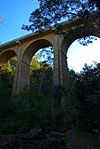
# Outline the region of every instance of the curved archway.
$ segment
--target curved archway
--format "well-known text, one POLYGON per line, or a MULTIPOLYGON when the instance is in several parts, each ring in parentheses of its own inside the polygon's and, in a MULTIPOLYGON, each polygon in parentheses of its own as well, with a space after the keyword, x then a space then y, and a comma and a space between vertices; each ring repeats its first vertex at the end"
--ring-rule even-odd
POLYGON ((23 60, 27 61, 28 64, 30 64, 30 62, 35 53, 40 49, 46 48, 47 47, 52 46, 52 43, 49 41, 45 39, 42 39, 38 40, 30 44, 25 50, 22 57, 23 60))
POLYGON ((62 52, 65 57, 65 64, 67 60, 66 61, 67 57, 67 53, 70 46, 75 40, 80 39, 86 37, 93 36, 100 37, 100 33, 99 30, 95 29, 94 25, 92 29, 91 30, 91 26, 89 30, 89 27, 87 31, 85 28, 84 26, 84 28, 82 27, 72 30, 66 35, 64 37, 62 44, 62 52))
POLYGON ((85 46, 81 45, 77 40, 74 41, 69 48, 67 53, 68 61, 68 67, 69 69, 73 69, 74 71, 79 73, 82 69, 84 66, 84 64, 90 65, 94 65, 94 62, 100 62, 100 49, 99 45, 100 41, 100 38, 96 37, 93 36, 93 38, 97 39, 95 40, 93 40, 92 43, 89 44, 85 46))
POLYGON ((35 54, 35 53, 41 49, 50 47, 51 45, 52 47, 52 43, 48 40, 44 39, 39 39, 41 40, 37 40, 30 44, 25 50, 22 56, 22 60, 20 61, 22 61, 21 66, 21 74, 22 78, 21 79, 23 82, 23 87, 21 88, 29 89, 30 87, 30 65, 32 58, 35 54))
POLYGON ((5 63, 12 57, 16 56, 16 53, 12 50, 8 50, 0 54, 0 62, 5 63))
POLYGON ((91 25, 89 30, 89 28, 87 29, 85 29, 85 27, 88 28, 86 26, 84 27, 80 27, 72 30, 70 31, 68 32, 70 33, 65 34, 64 37, 62 44, 62 48, 63 52, 66 52, 67 54, 67 51, 70 46, 75 40, 90 36, 95 36, 99 38, 100 37, 100 33, 99 30, 95 29, 94 25, 91 30, 91 25))
POLYGON ((5 91, 9 92, 11 95, 13 84, 14 78, 16 67, 17 58, 15 57, 17 57, 15 51, 11 50, 8 50, 0 54, 0 76, 1 84, 2 82, 7 89, 5 91))
POLYGON ((69 75, 68 75, 69 73, 68 66, 67 53, 70 46, 75 40, 80 38, 90 36, 90 35, 100 37, 100 32, 97 30, 96 30, 94 26, 93 26, 92 30, 90 25, 90 29, 88 28, 90 30, 85 30, 85 25, 84 27, 80 27, 79 29, 79 27, 72 30, 68 32, 65 32, 63 36, 63 40, 61 45, 61 49, 59 55, 59 61, 60 59, 59 65, 60 69, 58 70, 60 70, 59 75, 60 80, 60 84, 66 88, 67 88, 66 85, 68 86, 70 84, 69 81, 69 75), (83 30, 84 28, 84 32, 83 30))

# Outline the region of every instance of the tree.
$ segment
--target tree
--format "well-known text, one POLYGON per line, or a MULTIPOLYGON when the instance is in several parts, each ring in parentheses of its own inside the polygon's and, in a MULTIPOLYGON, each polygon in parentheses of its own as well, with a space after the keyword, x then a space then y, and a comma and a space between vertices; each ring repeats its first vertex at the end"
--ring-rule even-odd
MULTIPOLYGON (((22 29, 30 31, 28 30, 30 30, 33 32, 40 31, 51 28, 53 26, 55 26, 58 30, 59 32, 59 28, 57 28, 58 24, 64 21, 72 20, 78 18, 83 18, 87 25, 87 30, 89 30, 90 23, 90 19, 88 19, 91 15, 91 13, 93 13, 97 11, 97 9, 100 10, 100 1, 98 0, 51 0, 38 0, 39 4, 39 8, 32 12, 29 19, 30 25, 22 25, 22 29)), ((78 40, 80 44, 84 45, 85 46, 91 43, 92 43, 95 38, 92 36, 88 36, 90 37, 84 37, 78 40)), ((48 50, 43 50, 42 53, 46 52, 46 54, 48 50)), ((97 25, 97 29, 100 29, 100 26, 97 25)), ((48 57, 49 59, 47 60, 53 59, 49 56, 48 57)), ((52 51, 51 50, 51 54, 49 53, 51 55, 52 55, 52 51)), ((77 26, 79 25, 78 23, 77 26)), ((92 17, 91 18, 92 20, 92 17)))
POLYGON ((80 74, 78 74, 75 76, 77 92, 77 103, 78 117, 79 127, 84 130, 93 133, 95 131, 99 132, 99 123, 100 119, 99 115, 100 113, 99 109, 100 101, 100 63, 96 63, 94 67, 91 65, 92 66, 87 66, 85 63, 83 70, 80 74))
POLYGON ((92 5, 96 4, 97 7, 99 11, 100 9, 100 0, 89 0, 89 4, 92 5))
POLYGON ((53 63, 54 54, 53 56, 54 51, 52 47, 47 47, 49 48, 44 48, 39 50, 35 55, 35 58, 39 61, 41 61, 45 63, 52 65, 53 63), (42 59, 43 60, 41 60, 41 59, 42 59))
POLYGON ((41 66, 39 67, 38 67, 32 70, 31 75, 31 89, 36 90, 40 93, 40 92, 46 95, 51 94, 51 91, 53 86, 52 85, 52 80, 53 82, 52 77, 53 73, 52 75, 53 70, 51 66, 51 65, 45 63, 47 62, 39 62, 37 63, 41 66))
POLYGON ((95 12, 96 11, 95 6, 95 2, 99 10, 100 6, 100 4, 99 0, 93 0, 95 1, 89 0, 90 1, 86 0, 54 0, 38 0, 39 4, 39 8, 32 12, 30 16, 29 21, 32 24, 30 25, 24 25, 23 24, 22 29, 35 31, 42 30, 48 28, 49 28, 54 25, 56 25, 61 22, 65 20, 74 19, 78 17, 84 17, 82 18, 87 19, 89 15, 90 17, 91 12, 95 12))

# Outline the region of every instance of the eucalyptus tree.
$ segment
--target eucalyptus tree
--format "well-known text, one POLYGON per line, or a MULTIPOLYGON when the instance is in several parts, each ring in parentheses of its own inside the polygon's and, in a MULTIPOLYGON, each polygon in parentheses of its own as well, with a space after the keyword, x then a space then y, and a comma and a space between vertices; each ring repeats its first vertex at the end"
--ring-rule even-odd
POLYGON ((100 10, 100 1, 98 0, 51 0, 38 0, 39 4, 39 8, 32 12, 29 19, 30 25, 23 25, 22 28, 26 30, 32 30, 33 32, 49 28, 54 25, 58 25, 57 24, 66 20, 71 20, 77 18, 83 17, 84 19, 88 19, 88 16, 91 16, 89 15, 97 10, 97 9, 100 10))

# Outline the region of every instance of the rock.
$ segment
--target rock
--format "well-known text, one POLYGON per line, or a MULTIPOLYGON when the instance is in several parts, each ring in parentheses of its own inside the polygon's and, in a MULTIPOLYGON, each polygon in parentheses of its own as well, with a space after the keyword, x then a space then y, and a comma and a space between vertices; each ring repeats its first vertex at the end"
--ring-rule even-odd
POLYGON ((40 133, 41 131, 42 133, 42 129, 40 128, 32 128, 30 132, 29 133, 29 134, 36 135, 40 133))
POLYGON ((43 131, 39 128, 32 128, 30 132, 23 134, 17 134, 13 135, 15 134, 9 135, 0 135, 0 149, 91 149, 89 145, 84 141, 83 140, 79 140, 79 139, 73 136, 74 135, 73 130, 70 130, 68 133, 68 135, 70 139, 67 144, 65 144, 64 139, 64 134, 60 132, 57 132, 53 131, 46 133, 48 132, 43 131))

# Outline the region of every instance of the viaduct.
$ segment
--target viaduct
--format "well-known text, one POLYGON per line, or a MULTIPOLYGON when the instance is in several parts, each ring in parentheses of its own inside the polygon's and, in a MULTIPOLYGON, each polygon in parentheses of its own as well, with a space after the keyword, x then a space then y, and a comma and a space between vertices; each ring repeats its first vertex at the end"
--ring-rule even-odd
POLYGON ((56 27, 51 28, 43 31, 41 32, 32 33, 22 37, 16 39, 1 45, 0 46, 0 63, 6 63, 11 57, 16 56, 17 58, 16 71, 15 71, 13 84, 12 93, 13 95, 17 95, 25 89, 29 89, 30 85, 30 64, 31 60, 34 55, 39 49, 44 48, 51 46, 53 47, 54 51, 54 65, 53 80, 54 86, 59 85, 66 87, 68 86, 68 74, 67 57, 67 53, 68 49, 73 42, 77 39, 88 36, 92 35, 95 36, 100 37, 100 31, 97 26, 99 21, 98 22, 98 17, 93 16, 88 19, 88 21, 85 21, 81 19, 77 19, 71 22, 66 22, 61 24, 56 27))

